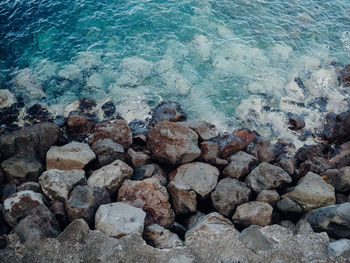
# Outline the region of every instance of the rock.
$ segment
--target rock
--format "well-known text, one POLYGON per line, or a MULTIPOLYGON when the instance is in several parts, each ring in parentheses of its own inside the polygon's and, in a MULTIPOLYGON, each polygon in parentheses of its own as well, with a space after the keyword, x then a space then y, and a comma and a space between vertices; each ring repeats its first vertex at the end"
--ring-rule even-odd
POLYGON ((65 126, 67 119, 63 116, 59 115, 55 117, 52 121, 54 124, 61 128, 63 128, 65 126))
POLYGON ((230 135, 225 135, 221 137, 218 137, 215 141, 217 142, 220 147, 220 157, 225 159, 230 156, 239 151, 244 150, 247 146, 244 140, 241 139, 233 134, 228 134, 230 135))
POLYGON ((288 158, 284 157, 280 159, 276 165, 277 166, 281 167, 284 170, 290 175, 293 175, 295 171, 296 167, 295 166, 295 162, 294 158, 288 158))
POLYGON ((2 197, 1 200, 2 202, 13 194, 14 194, 18 191, 17 190, 16 184, 12 183, 7 184, 3 185, 2 189, 1 190, 2 197))
POLYGON ((71 191, 75 186, 80 185, 85 185, 86 183, 85 171, 81 170, 62 170, 52 169, 47 171, 46 171, 40 176, 39 181, 43 192, 45 196, 52 200, 56 200, 64 202, 68 200, 68 196, 71 191))
POLYGON ((344 194, 340 193, 337 193, 336 191, 336 204, 340 204, 343 203, 348 202, 348 196, 344 194))
POLYGON ((54 238, 60 233, 59 225, 55 217, 47 207, 43 205, 40 205, 33 208, 26 217, 19 222, 14 228, 14 233, 16 233, 19 237, 22 242, 34 242, 38 239, 49 238, 54 238))
POLYGON ((295 188, 291 191, 283 195, 283 197, 288 197, 300 205, 305 211, 309 211, 317 208, 330 205, 335 204, 335 194, 334 187, 326 183, 322 177, 316 174, 309 172, 300 180, 295 188))
POLYGON ((102 139, 92 144, 91 148, 95 154, 97 158, 98 163, 101 167, 109 164, 115 160, 118 160, 125 161, 125 157, 124 150, 123 146, 117 143, 116 144, 113 140, 106 138, 108 139, 102 139))
POLYGON ((134 168, 140 168, 140 167, 145 165, 151 161, 151 160, 150 156, 143 152, 137 152, 130 148, 129 148, 127 153, 130 160, 134 168))
POLYGON ((200 139, 200 140, 205 141, 212 139, 218 136, 218 133, 214 125, 204 121, 194 122, 196 121, 191 121, 187 122, 183 122, 182 124, 190 128, 195 131, 198 135, 200 139))
POLYGON ((134 232, 142 233, 144 228, 144 224, 146 213, 139 208, 123 203, 118 202, 99 206, 95 216, 95 228, 113 237, 119 238, 123 236, 128 235, 134 232))
POLYGON ((208 163, 216 165, 226 165, 228 162, 226 160, 219 158, 220 148, 218 144, 214 142, 210 141, 205 141, 201 143, 201 159, 208 163))
POLYGON ((214 208, 221 214, 227 217, 231 217, 236 207, 244 203, 248 202, 251 195, 251 190, 243 183, 235 179, 229 178, 225 178, 220 180, 215 189, 211 194, 211 198, 214 208))
POLYGON ((33 124, 35 123, 46 122, 50 122, 52 121, 54 117, 52 113, 48 111, 47 107, 38 103, 37 103, 27 109, 27 114, 24 118, 24 120, 28 120, 29 121, 33 124))
POLYGON ((41 193, 41 187, 39 183, 33 182, 27 182, 23 183, 17 187, 18 192, 28 190, 39 193, 41 193))
POLYGON ((51 201, 49 204, 49 208, 53 214, 54 214, 62 229, 64 229, 68 224, 69 223, 67 214, 66 212, 64 203, 57 201, 51 201))
POLYGON ((88 113, 92 112, 96 110, 97 104, 94 100, 87 98, 81 98, 74 101, 65 108, 65 112, 67 116, 71 111, 78 111, 84 113, 88 113))
POLYGON ((181 185, 186 186, 193 190, 203 198, 209 195, 209 194, 215 187, 217 183, 220 172, 217 168, 208 164, 199 162, 193 162, 195 163, 184 164, 179 167, 169 175, 169 178, 173 184, 181 185))
POLYGON ((75 142, 70 143, 60 147, 56 146, 52 146, 47 153, 46 158, 46 169, 48 170, 52 169, 67 170, 82 170, 88 163, 96 158, 95 154, 90 148, 88 144, 75 142))
POLYGON ((43 168, 41 164, 35 156, 31 155, 17 154, 2 162, 1 167, 5 175, 9 181, 18 184, 28 181, 37 181, 38 177, 40 174, 43 168))
POLYGON ((165 187, 161 185, 158 179, 154 178, 149 178, 142 181, 137 181, 125 180, 122 186, 119 188, 117 200, 120 202, 126 203, 140 208, 146 212, 145 225, 157 224, 166 228, 171 226, 175 219, 175 215, 170 205, 169 200, 169 196, 167 191, 165 187))
POLYGON ((102 109, 104 113, 104 117, 110 118, 109 117, 113 116, 113 115, 116 111, 116 107, 112 101, 108 101, 104 103, 101 108, 102 108, 102 109))
POLYGON ((40 160, 45 160, 46 153, 52 145, 54 145, 58 140, 60 138, 61 132, 59 127, 52 123, 40 123, 9 134, 0 136, 0 160, 4 160, 9 158, 16 154, 20 153, 24 153, 27 155, 32 152, 36 153, 40 160))
POLYGON ((254 191, 259 193, 263 190, 269 190, 277 188, 284 183, 290 183, 293 179, 281 168, 264 162, 260 164, 254 169, 251 172, 245 179, 246 184, 254 190, 254 191))
POLYGON ((24 107, 23 99, 17 100, 15 97, 9 90, 5 89, 0 89, 0 125, 9 125, 13 123, 18 121, 18 117, 22 108, 24 107))
POLYGON ((322 174, 322 177, 326 182, 330 184, 334 187, 336 192, 346 192, 350 191, 350 167, 344 167, 340 169, 332 169, 328 170, 322 174))
POLYGON ((190 162, 199 157, 202 151, 198 147, 198 135, 194 131, 179 123, 175 123, 167 121, 163 121, 155 125, 148 133, 148 143, 152 154, 152 158, 160 161, 164 161, 174 165, 182 164, 190 162))
POLYGON ((350 65, 346 65, 339 73, 340 81, 344 86, 348 86, 350 83, 350 65))
POLYGON ((263 162, 267 162, 268 163, 274 160, 275 157, 274 148, 270 141, 267 139, 263 137, 256 137, 252 142, 247 148, 247 151, 258 158, 263 162))
POLYGON ((90 145, 96 142, 101 139, 105 139, 108 138, 121 145, 125 148, 129 148, 132 143, 132 134, 130 128, 125 120, 115 119, 116 120, 107 121, 103 123, 95 125, 93 132, 93 134, 89 139, 89 141, 90 145))
POLYGON ((145 228, 143 236, 147 243, 154 247, 162 249, 167 248, 172 248, 176 247, 183 246, 183 243, 177 235, 166 229, 156 224, 151 225, 145 228))
POLYGON ((142 140, 143 142, 143 136, 145 136, 148 132, 149 130, 148 123, 149 125, 148 121, 138 120, 134 120, 129 123, 129 126, 134 137, 133 139, 134 143, 133 141, 134 145, 136 143, 135 140, 137 141, 137 138, 140 139, 142 138, 141 142, 142 140))
POLYGON ((184 121, 187 119, 187 116, 180 106, 181 105, 176 102, 170 101, 163 101, 152 110, 151 113, 152 117, 150 123, 152 125, 154 125, 160 122, 165 121, 175 122, 184 121))
POLYGON ((258 195, 256 199, 256 201, 268 203, 273 206, 274 205, 280 200, 280 196, 276 190, 262 190, 258 195))
POLYGON ((110 193, 112 195, 115 193, 125 179, 129 179, 133 173, 133 169, 121 160, 116 160, 110 164, 103 167, 93 172, 88 179, 88 185, 93 186, 103 187, 107 189, 110 193))
POLYGON ((304 128, 305 126, 305 122, 303 117, 299 115, 293 114, 288 114, 289 129, 294 130, 300 130, 304 128))
POLYGON ((183 185, 183 184, 172 181, 168 184, 167 189, 168 191, 170 196, 170 200, 172 207, 177 215, 184 214, 185 214, 196 211, 197 209, 197 196, 195 191, 191 190, 191 187, 188 185, 183 185))
POLYGON ((299 205, 289 198, 288 197, 284 197, 286 198, 282 198, 278 203, 277 201, 277 206, 279 210, 285 213, 294 213, 299 214, 303 212, 303 210, 299 205))
POLYGON ((107 204, 111 202, 109 195, 107 190, 103 188, 94 186, 86 186, 88 185, 83 186, 77 185, 79 186, 75 187, 70 196, 70 197, 66 203, 66 210, 70 221, 80 218, 84 219, 88 224, 93 225, 94 216, 97 209, 100 205, 107 204))
POLYGON ((2 109, 8 107, 17 102, 17 101, 14 95, 7 89, 1 89, 0 92, 0 109, 2 109))
POLYGON ((314 157, 322 157, 326 158, 328 157, 327 154, 329 151, 328 146, 324 144, 318 144, 314 145, 305 145, 299 149, 295 155, 295 156, 297 163, 298 164, 299 164, 305 161, 310 160, 314 157))
POLYGON ((338 205, 333 205, 319 208, 311 211, 306 214, 305 218, 314 230, 318 232, 326 232, 330 235, 335 237, 346 238, 350 238, 350 203, 345 203, 338 205))
POLYGON ((72 111, 71 113, 70 111, 66 124, 66 128, 67 134, 71 137, 85 139, 85 138, 92 130, 94 126, 94 122, 96 121, 96 117, 94 115, 87 113, 83 113, 76 111, 72 111))
POLYGON ((288 220, 282 220, 277 224, 279 225, 290 230, 291 231, 295 231, 295 226, 293 222, 294 221, 288 220))
POLYGON ((338 114, 332 113, 328 113, 325 118, 325 123, 324 128, 321 134, 324 139, 332 143, 342 144, 340 143, 342 143, 350 140, 350 133, 348 128, 350 124, 350 111, 348 111, 338 114))
POLYGON ((272 216, 273 208, 270 204, 265 203, 256 201, 251 201, 253 202, 246 203, 241 205, 237 207, 236 211, 232 218, 233 222, 239 224, 246 226, 253 225, 255 225, 266 226, 270 224, 272 216))
POLYGON ((300 219, 296 225, 295 228, 295 233, 298 235, 305 235, 314 233, 314 232, 310 224, 304 219, 300 219))
POLYGON ((33 192, 34 191, 26 190, 24 191, 18 192, 12 195, 5 200, 4 201, 4 207, 3 214, 4 218, 9 225, 13 227, 22 219, 28 215, 33 208, 40 205, 44 205, 44 198, 42 194, 33 192))
POLYGON ((84 241, 87 237, 90 229, 89 230, 89 226, 84 219, 75 219, 66 227, 62 233, 61 232, 57 238, 58 242, 69 242, 74 244, 75 243, 83 243, 84 241))
POLYGON ((328 252, 331 257, 342 257, 345 259, 350 260, 350 240, 348 239, 343 238, 329 243, 328 248, 328 252))
MULTIPOLYGON (((334 169, 338 169, 346 166, 350 166, 350 151, 348 150, 349 151, 344 151, 340 152, 340 153, 329 160, 329 162, 330 166, 334 169)), ((329 167, 328 168, 329 170, 329 167)))
POLYGON ((261 227, 262 226, 252 225, 242 231, 238 238, 246 247, 257 253, 261 251, 264 251, 273 249, 274 245, 278 243, 278 242, 273 239, 266 236, 261 232, 261 227))
POLYGON ((310 171, 317 174, 320 174, 324 172, 328 169, 330 169, 330 166, 328 162, 325 158, 321 157, 312 157, 311 159, 304 162, 299 166, 299 172, 302 177, 310 171))
POLYGON ((152 178, 157 178, 163 186, 166 186, 168 182, 167 181, 167 176, 165 172, 159 165, 155 164, 148 164, 134 170, 134 174, 132 175, 131 180, 139 180, 139 181, 144 179, 154 177, 152 178))
POLYGON ((196 212, 192 214, 188 217, 187 217, 185 222, 188 230, 189 229, 190 229, 205 218, 206 216, 207 215, 199 211, 196 211, 196 212))
POLYGON ((229 160, 229 163, 226 167, 223 172, 224 176, 238 179, 238 180, 243 178, 249 173, 251 168, 258 162, 257 158, 251 155, 241 151, 240 151, 229 157, 228 162, 229 160))

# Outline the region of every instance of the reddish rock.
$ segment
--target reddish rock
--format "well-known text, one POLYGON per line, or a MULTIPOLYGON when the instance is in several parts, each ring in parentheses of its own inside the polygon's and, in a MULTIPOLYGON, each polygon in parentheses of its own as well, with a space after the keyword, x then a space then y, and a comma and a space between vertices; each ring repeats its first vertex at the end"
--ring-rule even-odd
POLYGON ((242 140, 245 144, 247 146, 259 135, 254 131, 247 129, 241 129, 237 131, 234 135, 242 140))
POLYGON ((339 73, 340 80, 344 85, 349 86, 350 84, 350 64, 346 65, 344 69, 342 69, 339 73))
POLYGON ((256 137, 252 143, 248 146, 247 151, 258 158, 263 162, 268 162, 268 163, 273 161, 275 157, 275 151, 274 147, 268 139, 263 137, 256 137))
POLYGON ((118 191, 118 196, 117 200, 131 205, 143 209, 146 213, 145 225, 157 224, 167 228, 171 226, 174 223, 175 217, 174 211, 171 208, 169 201, 169 196, 167 191, 165 187, 161 185, 158 179, 154 178, 149 178, 142 181, 137 181, 125 180, 121 186, 118 191))
POLYGON ((91 114, 87 114, 76 111, 71 111, 73 112, 70 112, 67 120, 66 127, 67 134, 72 137, 85 136, 91 132, 93 128, 94 122, 95 117, 91 114))
POLYGON ((220 156, 223 158, 227 158, 237 152, 245 149, 247 145, 246 145, 245 141, 236 136, 232 135, 230 135, 222 141, 221 140, 220 147, 221 145, 220 152, 220 156))
POLYGON ((121 144, 124 148, 129 148, 132 143, 132 134, 130 128, 125 120, 115 119, 117 120, 113 120, 98 124, 94 127, 93 134, 89 139, 89 143, 92 144, 98 141, 98 140, 107 138, 111 139, 117 143, 121 144))
POLYGON ((153 158, 160 161, 164 161, 173 165, 176 165, 190 162, 200 156, 201 151, 198 147, 198 135, 194 131, 187 127, 181 124, 167 121, 163 121, 155 125, 148 133, 148 142, 153 158))
POLYGON ((341 152, 337 155, 330 159, 329 162, 332 168, 336 168, 338 169, 343 167, 348 166, 350 165, 350 149, 349 151, 345 151, 341 152))
POLYGON ((219 145, 215 142, 209 141, 205 141, 201 143, 201 150, 202 154, 201 155, 201 159, 205 162, 210 163, 216 165, 220 165, 222 166, 227 165, 228 161, 227 161, 223 159, 219 158, 220 149, 219 145))
POLYGON ((137 152, 130 148, 129 149, 127 153, 128 153, 129 160, 131 161, 133 167, 135 168, 139 168, 149 163, 150 163, 151 159, 150 156, 143 152, 137 152))

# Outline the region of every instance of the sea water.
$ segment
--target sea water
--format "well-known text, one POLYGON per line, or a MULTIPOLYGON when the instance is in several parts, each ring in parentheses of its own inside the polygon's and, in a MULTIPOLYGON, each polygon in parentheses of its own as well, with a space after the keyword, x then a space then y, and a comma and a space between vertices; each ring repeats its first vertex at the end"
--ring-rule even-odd
POLYGON ((347 89, 338 85, 337 72, 340 66, 350 62, 350 0, 208 0, 99 0, 0 0, 0 87, 9 89, 17 95, 23 97, 27 106, 38 102, 47 104, 52 111, 60 115, 65 106, 78 98, 86 97, 94 99, 101 103, 109 99, 116 103, 118 111, 129 121, 146 117, 151 107, 163 100, 174 100, 180 103, 191 119, 208 121, 223 129, 229 130, 243 126, 255 129, 263 135, 275 138, 282 136, 303 143, 309 140, 288 129, 286 113, 302 114, 306 122, 306 129, 311 131, 321 125, 321 120, 327 112, 341 112, 349 107, 347 89))

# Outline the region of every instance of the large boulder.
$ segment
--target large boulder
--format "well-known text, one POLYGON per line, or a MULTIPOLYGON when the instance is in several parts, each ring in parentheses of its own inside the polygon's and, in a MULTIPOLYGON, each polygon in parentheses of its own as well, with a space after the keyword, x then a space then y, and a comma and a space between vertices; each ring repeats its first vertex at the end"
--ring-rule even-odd
POLYGON ((43 192, 46 196, 52 200, 56 200, 64 202, 64 201, 68 200, 68 196, 71 191, 74 187, 78 185, 82 185, 86 184, 85 171, 81 170, 62 170, 53 169, 46 171, 40 176, 39 181, 43 192))
POLYGON ((342 143, 350 140, 350 132, 348 128, 350 124, 350 111, 345 111, 347 112, 339 113, 341 114, 330 113, 326 115, 324 128, 322 132, 322 135, 324 139, 330 142, 335 143, 342 143))
POLYGON ((253 202, 246 203, 241 205, 237 207, 236 211, 232 218, 233 222, 239 224, 246 226, 253 225, 255 225, 266 226, 270 224, 272 217, 273 208, 270 204, 256 201, 251 201, 253 202))
POLYGON ((93 134, 89 139, 89 143, 92 144, 96 142, 101 139, 105 139, 108 138, 121 145, 125 148, 129 148, 132 143, 132 134, 130 128, 125 120, 116 119, 116 120, 107 121, 103 123, 95 125, 94 129, 93 130, 93 134))
POLYGON ((232 216, 232 214, 237 206, 249 202, 251 191, 244 183, 232 178, 225 178, 220 180, 215 189, 211 194, 211 198, 214 208, 221 214, 228 217, 232 216))
POLYGON ((309 211, 320 207, 327 206, 335 204, 336 199, 335 198, 335 191, 333 186, 325 182, 325 180, 320 176, 311 172, 310 172, 302 178, 293 190, 283 195, 283 197, 287 197, 291 199, 300 205, 305 211, 309 211))
POLYGON ((76 142, 72 142, 60 147, 56 146, 52 146, 47 153, 46 158, 46 169, 48 170, 52 169, 67 170, 82 170, 88 163, 96 158, 95 154, 90 148, 88 144, 76 142))
POLYGON ((269 190, 277 188, 285 183, 291 183, 292 179, 287 172, 286 172, 281 168, 265 162, 260 164, 254 169, 251 172, 246 178, 245 183, 250 187, 256 192, 260 192, 263 190, 269 190))
POLYGON ((334 187, 336 192, 346 192, 350 191, 350 168, 349 166, 338 169, 332 169, 328 170, 322 174, 322 179, 323 177, 325 181, 330 184, 334 187))
POLYGON ((177 165, 190 162, 199 157, 202 151, 198 147, 198 135, 194 131, 187 127, 182 124, 166 121, 162 121, 154 126, 148 133, 148 142, 153 158, 158 160, 167 162, 173 165, 177 165))
POLYGON ((114 194, 121 185, 124 180, 131 177, 133 173, 133 169, 121 160, 116 160, 110 164, 103 167, 93 172, 88 179, 88 185, 92 186, 105 187, 111 193, 109 194, 114 194))
POLYGON ((258 162, 258 159, 255 157, 242 151, 239 151, 228 158, 229 163, 223 171, 224 176, 239 179, 241 179, 249 173, 251 168, 258 162))
POLYGON ((119 187, 117 200, 120 202, 126 203, 136 207, 138 207, 145 211, 147 215, 146 214, 145 225, 157 224, 164 227, 170 227, 173 223, 175 219, 175 215, 173 211, 169 202, 169 196, 167 191, 165 187, 161 185, 158 179, 154 178, 149 178, 141 181, 137 181, 125 180, 120 188, 119 187))
POLYGON ((128 235, 134 232, 143 233, 144 226, 144 222, 146 214, 142 209, 123 203, 118 202, 109 204, 101 205, 98 209, 95 216, 95 228, 109 235, 110 236, 119 238, 123 236, 128 235))
POLYGON ((156 224, 154 224, 146 227, 143 234, 143 238, 147 241, 147 243, 153 246, 154 247, 162 249, 167 248, 175 248, 173 247, 183 246, 183 241, 174 233, 156 224))

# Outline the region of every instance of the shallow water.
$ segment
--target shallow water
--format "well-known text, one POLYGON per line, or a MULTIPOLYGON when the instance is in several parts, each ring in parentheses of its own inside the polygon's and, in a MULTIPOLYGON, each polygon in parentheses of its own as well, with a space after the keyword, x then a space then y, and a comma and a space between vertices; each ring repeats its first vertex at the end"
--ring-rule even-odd
POLYGON ((54 112, 61 113, 64 106, 81 97, 87 97, 102 101, 112 99, 126 119, 143 118, 148 112, 150 107, 165 99, 175 100, 181 103, 191 119, 203 119, 213 122, 222 129, 243 126, 254 128, 264 135, 289 137, 299 141, 301 137, 287 129, 285 113, 292 112, 305 116, 307 128, 311 130, 320 125, 320 120, 327 111, 340 111, 348 107, 347 94, 338 84, 336 73, 337 67, 330 65, 334 61, 345 64, 350 62, 350 1, 340 0, 327 1, 319 0, 254 0, 191 0, 177 1, 73 0, 69 1, 57 0, 1 0, 0 5, 0 85, 23 97, 28 105, 40 101, 47 103, 54 112), (319 105, 313 100, 322 96, 328 101, 327 105, 319 105), (294 80, 298 76, 306 87, 301 89, 294 80), (302 107, 297 106, 296 102, 305 103, 302 107))

